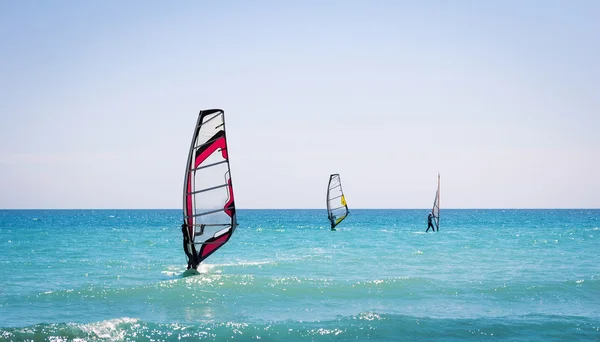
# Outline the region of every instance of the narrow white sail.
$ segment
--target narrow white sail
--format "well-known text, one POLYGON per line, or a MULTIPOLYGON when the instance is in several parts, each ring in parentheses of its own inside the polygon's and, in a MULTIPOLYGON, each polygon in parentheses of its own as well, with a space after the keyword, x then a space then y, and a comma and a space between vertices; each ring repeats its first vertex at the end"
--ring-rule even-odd
POLYGON ((435 229, 439 231, 440 203, 440 175, 438 172, 438 177, 437 188, 433 206, 432 211, 433 218, 433 222, 435 226, 435 229))
POLYGON ((186 165, 183 193, 183 223, 182 228, 184 243, 184 249, 188 263, 188 269, 196 269, 201 262, 229 241, 237 225, 234 197, 229 161, 224 118, 224 111, 219 109, 201 110, 194 131, 186 165))
POLYGON ((339 174, 332 174, 330 176, 327 193, 327 204, 328 218, 331 224, 331 228, 332 230, 340 223, 346 218, 349 212, 345 198, 342 188, 339 174))

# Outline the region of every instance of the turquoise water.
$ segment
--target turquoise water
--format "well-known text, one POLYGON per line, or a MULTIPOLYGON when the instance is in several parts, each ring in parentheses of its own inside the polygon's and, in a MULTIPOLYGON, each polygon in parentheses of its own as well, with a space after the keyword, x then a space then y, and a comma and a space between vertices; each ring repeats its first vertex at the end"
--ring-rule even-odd
POLYGON ((199 340, 323 341, 336 340, 406 341, 419 340, 504 340, 509 341, 600 340, 600 210, 441 210, 441 231, 425 234, 427 210, 354 210, 335 232, 330 231, 325 210, 238 210, 239 227, 229 243, 209 258, 198 276, 182 277, 185 266, 180 230, 181 212, 177 210, 0 210, 0 340, 199 340))

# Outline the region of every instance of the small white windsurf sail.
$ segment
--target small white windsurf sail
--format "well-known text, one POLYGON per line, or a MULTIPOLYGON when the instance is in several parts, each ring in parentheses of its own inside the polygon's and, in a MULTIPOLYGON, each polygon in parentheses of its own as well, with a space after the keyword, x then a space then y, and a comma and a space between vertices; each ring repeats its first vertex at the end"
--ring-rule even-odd
POLYGON ((332 174, 330 176, 327 193, 327 204, 328 218, 331 223, 331 229, 333 229, 346 218, 349 212, 345 198, 342 188, 339 174, 332 174))
POLYGON ((433 220, 436 230, 439 230, 439 226, 440 206, 440 175, 438 172, 438 177, 437 188, 433 206, 432 210, 433 220))
POLYGON ((186 165, 183 193, 183 223, 182 228, 184 243, 184 249, 188 263, 188 269, 196 269, 201 262, 229 241, 237 225, 234 195, 231 177, 224 118, 224 111, 219 109, 209 109, 200 111, 194 131, 186 165))

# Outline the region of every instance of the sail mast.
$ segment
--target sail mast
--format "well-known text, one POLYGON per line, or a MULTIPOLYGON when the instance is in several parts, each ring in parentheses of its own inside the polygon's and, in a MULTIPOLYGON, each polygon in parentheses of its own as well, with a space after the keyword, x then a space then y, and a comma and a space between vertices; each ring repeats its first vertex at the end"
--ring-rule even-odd
POLYGON ((436 192, 433 205, 432 210, 433 219, 435 224, 435 228, 439 231, 440 201, 440 175, 438 171, 438 179, 436 192))
POLYGON ((441 200, 440 183, 440 174, 438 171, 438 185, 437 189, 438 203, 438 217, 439 215, 439 211, 441 200))

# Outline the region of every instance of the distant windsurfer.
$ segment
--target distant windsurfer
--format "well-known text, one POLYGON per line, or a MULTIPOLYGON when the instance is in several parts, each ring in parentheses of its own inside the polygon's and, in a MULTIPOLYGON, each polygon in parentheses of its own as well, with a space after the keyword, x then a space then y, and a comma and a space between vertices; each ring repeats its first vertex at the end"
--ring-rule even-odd
POLYGON ((432 223, 432 221, 433 217, 434 217, 432 213, 429 213, 428 218, 428 227, 426 231, 427 232, 428 232, 430 228, 435 232, 435 228, 432 223))
POLYGON ((187 224, 185 222, 181 225, 183 236, 183 248, 188 260, 187 270, 188 268, 188 270, 192 268, 196 269, 197 265, 195 268, 192 264, 193 256, 189 253, 188 248, 187 249, 189 243, 188 228, 187 224))
POLYGON ((330 216, 331 227, 331 231, 336 231, 335 226, 335 221, 336 217, 333 215, 330 216))

